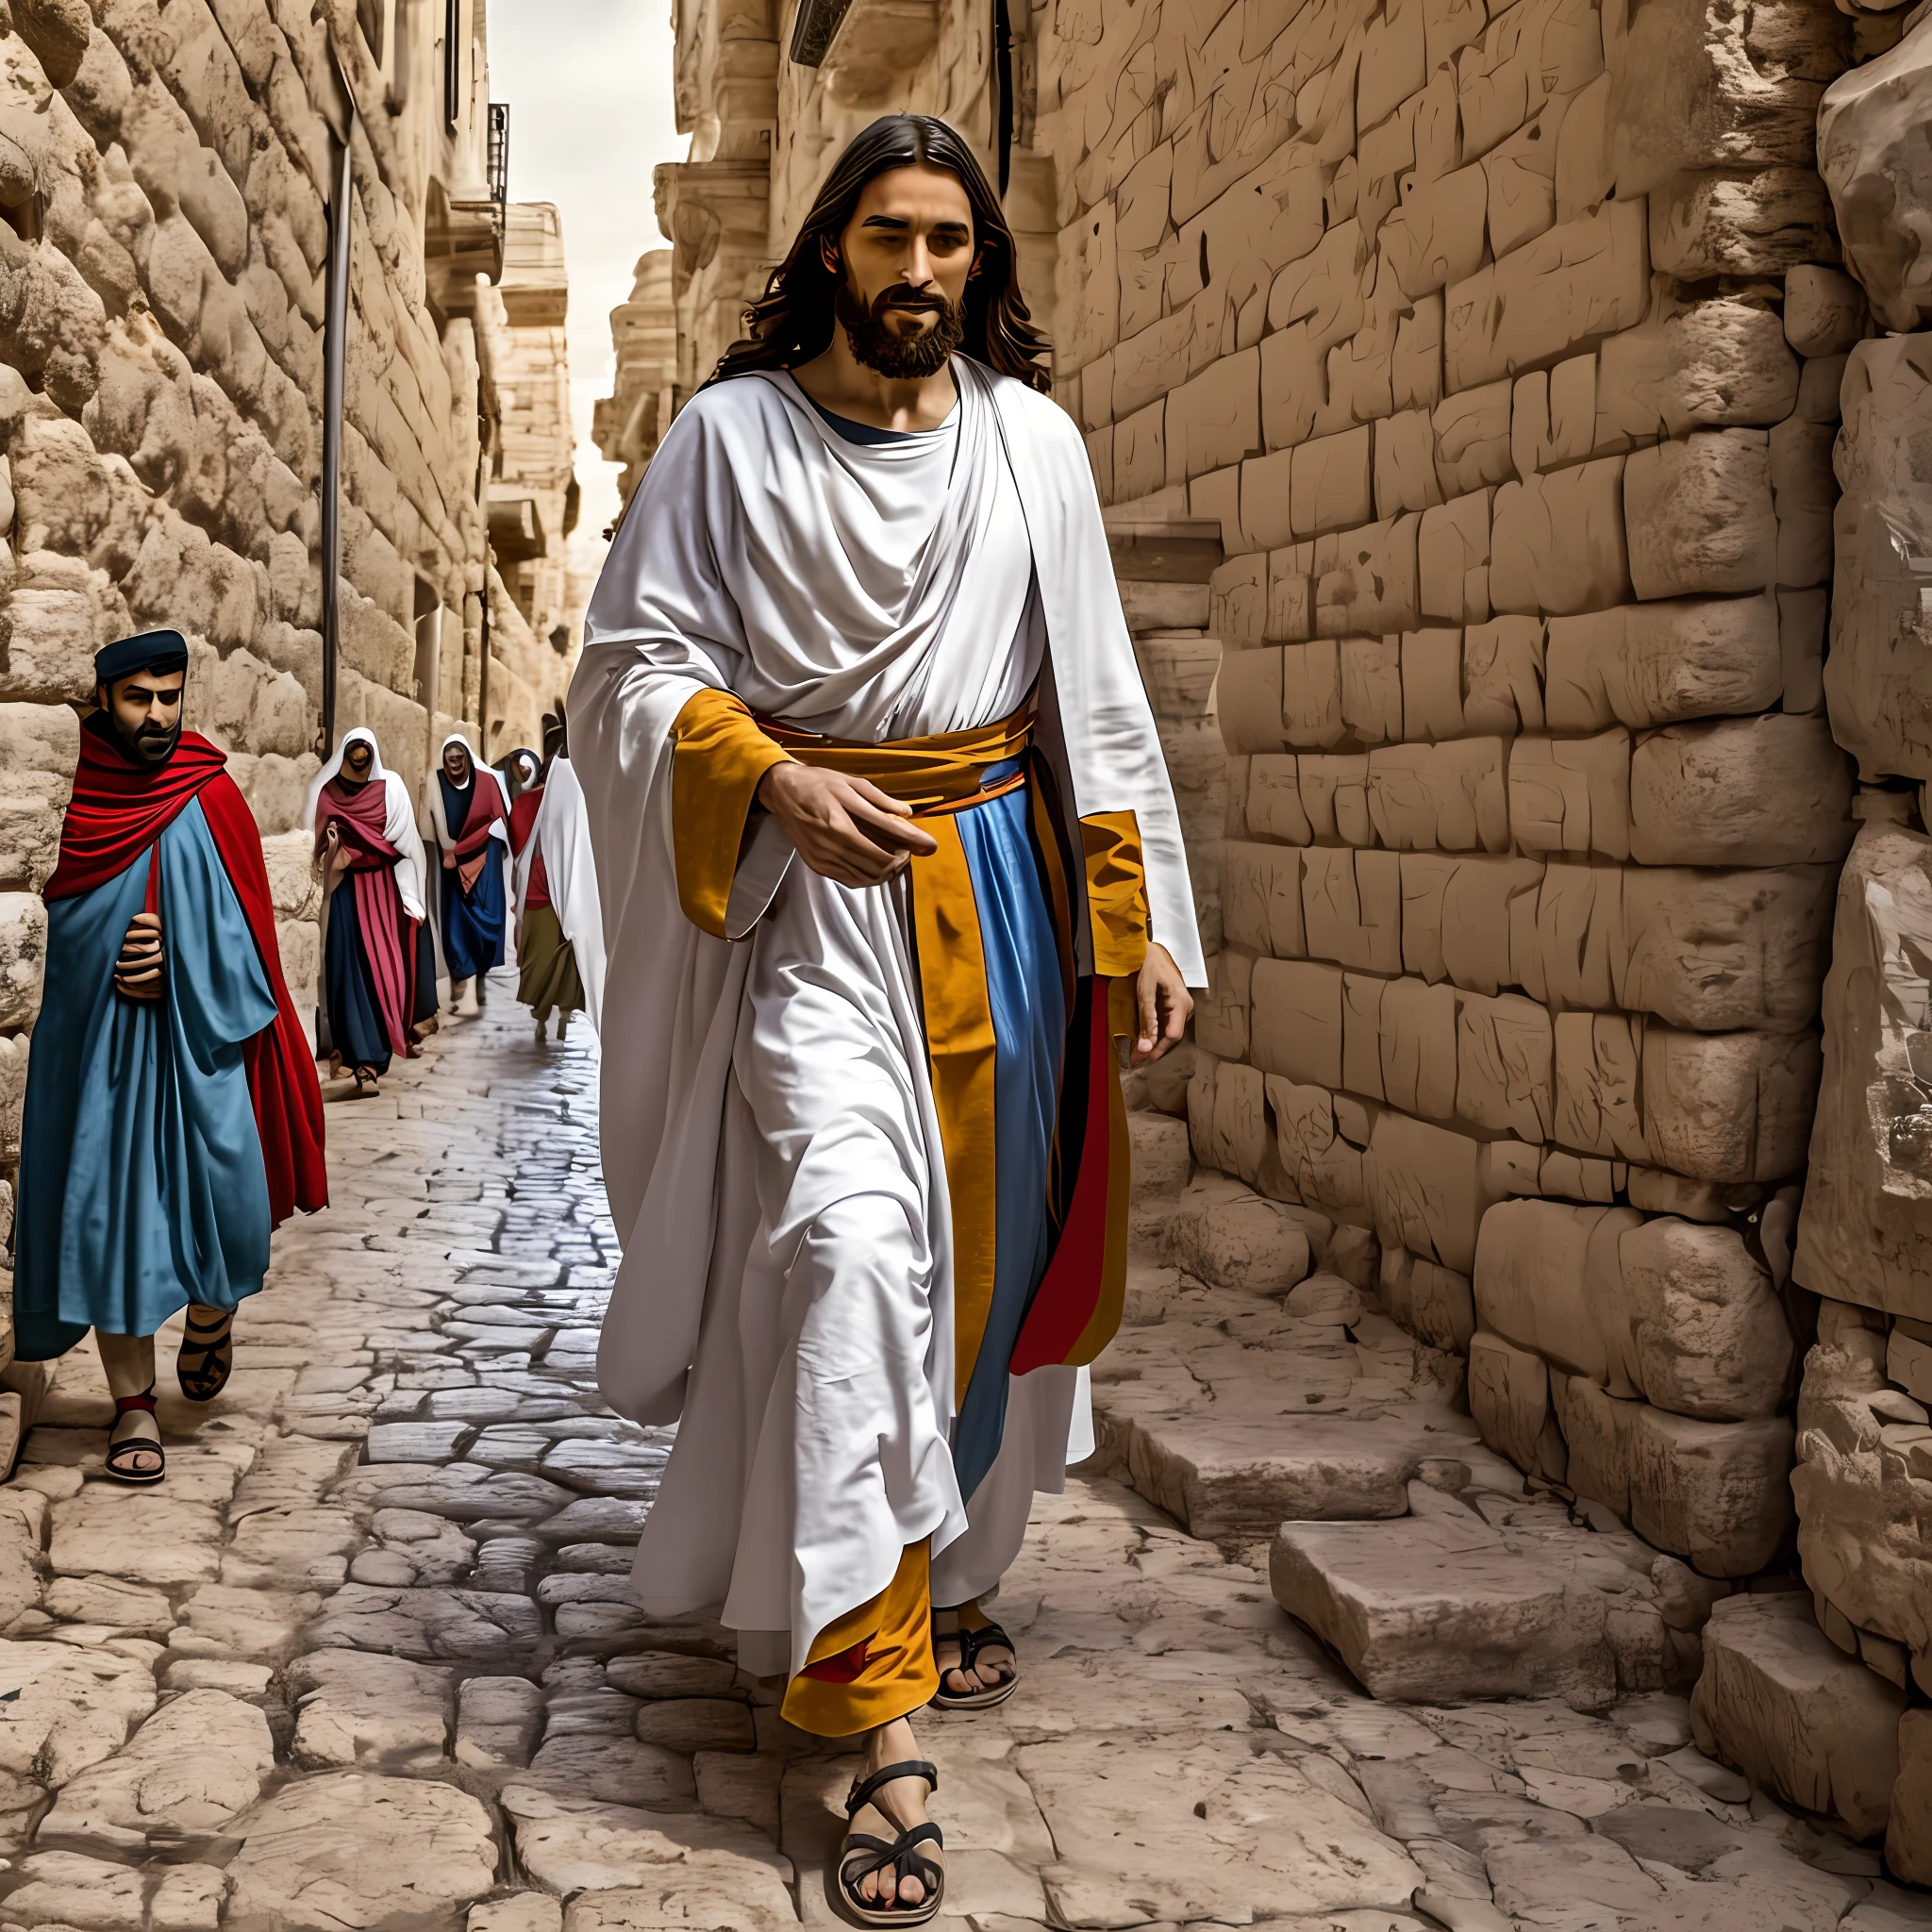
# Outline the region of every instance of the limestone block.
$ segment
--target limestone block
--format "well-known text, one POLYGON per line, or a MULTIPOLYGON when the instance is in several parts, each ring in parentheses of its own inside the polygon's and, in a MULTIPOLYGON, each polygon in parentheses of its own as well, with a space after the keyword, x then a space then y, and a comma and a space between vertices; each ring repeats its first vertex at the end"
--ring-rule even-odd
POLYGON ((1674 0, 1631 20, 1621 58, 1613 63, 1611 114, 1619 194, 1633 196, 1655 187, 1679 169, 1778 164, 1802 168, 1812 165, 1815 124, 1824 89, 1845 66, 1850 51, 1846 20, 1799 5, 1782 5, 1748 18, 1714 10, 1690 0, 1674 0))
POLYGON ((1284 650, 1278 646, 1263 646, 1255 650, 1224 652, 1217 673, 1214 706, 1224 743, 1231 754, 1279 751, 1285 741, 1282 690, 1284 650))
POLYGON ((1266 1099, 1276 1124, 1276 1153, 1282 1170, 1306 1206, 1361 1223, 1369 1217, 1363 1169, 1363 1134, 1353 1140, 1341 1130, 1350 1121, 1338 1122, 1334 1096, 1325 1089, 1270 1075, 1265 1082, 1266 1099))
POLYGON ((1436 408, 1431 421, 1435 441, 1435 465, 1440 487, 1439 502, 1513 479, 1515 473, 1511 451, 1511 386, 1506 379, 1449 396, 1436 408))
POLYGON ((1279 958, 1299 958, 1306 952, 1302 885, 1302 853, 1296 848, 1227 840, 1222 845, 1223 927, 1230 943, 1279 958))
POLYGON ((1246 829, 1255 836, 1298 845, 1309 843, 1313 837, 1301 800, 1296 758, 1291 754, 1257 754, 1250 759, 1246 804, 1246 829))
POLYGON ((1736 1594, 1714 1605, 1703 1634, 1705 1668, 1692 1697, 1692 1720, 1701 1748, 1723 1757, 1783 1799, 1807 1811, 1840 1816, 1857 1839, 1874 1838, 1884 1831, 1899 1766, 1899 1721, 1906 1701, 1902 1693, 1836 1648, 1817 1628, 1809 1603, 1801 1591, 1736 1594))
POLYGON ((1878 322, 1889 330, 1909 331, 1921 327, 1932 304, 1932 258, 1924 243, 1923 212, 1932 187, 1932 171, 1920 141, 1932 38, 1920 23, 1897 46, 1833 79, 1818 110, 1818 168, 1830 193, 1848 269, 1865 290, 1878 322))
POLYGON ((1469 626, 1463 634, 1464 727, 1512 738, 1520 731, 1541 731, 1545 724, 1545 631, 1541 618, 1518 614, 1469 626))
POLYGON ((1357 529, 1322 537, 1312 545, 1315 636, 1324 638, 1398 632, 1416 624, 1420 610, 1417 574, 1419 514, 1407 513, 1357 529))
POLYGON ((1388 982, 1373 974, 1344 973, 1342 995, 1342 1086, 1354 1094, 1380 1104, 1385 1098, 1382 1082, 1380 1006, 1388 982))
POLYGON ((1624 474, 1625 528, 1628 536, 1630 579, 1640 599, 1760 591, 1776 581, 1776 521, 1772 498, 1769 440, 1761 431, 1738 429, 1701 432, 1632 454, 1624 474))
POLYGON ((1430 986, 1407 977, 1390 980, 1382 990, 1377 1017, 1381 1095, 1387 1103, 1426 1119, 1448 1122, 1457 1113, 1457 1001, 1454 990, 1446 985, 1430 986))
POLYGON ((1563 361, 1551 371, 1537 370, 1517 378, 1511 396, 1511 445, 1513 464, 1520 477, 1607 453, 1600 447, 1596 355, 1586 355, 1563 361))
POLYGON ((1280 651, 1282 676, 1282 741, 1289 745, 1321 750, 1338 744, 1346 734, 1342 717, 1339 646, 1334 639, 1323 639, 1301 644, 1289 644, 1280 651))
MULTIPOLYGON (((1801 357, 1828 358, 1847 354, 1865 332, 1867 301, 1859 286, 1841 272, 1821 264, 1802 264, 1791 269, 1786 277, 1783 325, 1790 344, 1801 357)), ((1841 242, 1846 232, 1843 211, 1839 212, 1841 242)))
POLYGON ((1166 480, 1170 485, 1237 463, 1260 450, 1258 350, 1251 347, 1218 360, 1201 375, 1170 390, 1165 402, 1165 437, 1166 480))
POLYGON ((1500 258, 1551 227, 1557 217, 1555 181, 1560 129, 1572 98, 1566 92, 1544 99, 1539 111, 1534 101, 1526 123, 1484 156, 1481 163, 1488 186, 1488 232, 1491 253, 1500 258))
POLYGON ((1335 965, 1258 958, 1254 969, 1251 1021, 1251 1059, 1262 1071, 1297 1083, 1332 1089, 1341 1088, 1342 1038, 1341 973, 1335 965))
POLYGON ((1436 744, 1404 744, 1375 750, 1367 757, 1366 801, 1370 822, 1380 843, 1392 851, 1507 852, 1510 841, 1504 741, 1485 737, 1436 744))
POLYGON ((1342 719, 1351 736, 1359 743, 1373 745, 1399 740, 1404 736, 1400 636, 1385 637, 1341 637, 1339 641, 1342 719))
POLYGON ((1625 548, 1624 457, 1614 456, 1502 486, 1496 491, 1492 511, 1490 591, 1491 606, 1500 612, 1566 614, 1605 608, 1627 601, 1634 562, 1625 548))
POLYGON ((1932 1141, 1925 1132, 1918 1069, 1932 1019, 1923 961, 1932 950, 1932 839, 1902 825, 1874 822, 1862 825, 1840 881, 1824 999, 1824 1075, 1810 1142, 1809 1170, 1793 1262, 1793 1275, 1804 1286, 1834 1299, 1932 1320, 1932 1266, 1926 1259, 1932 1230, 1932 1141))
POLYGON ((1554 1116, 1552 1017, 1543 1006, 1516 994, 1463 993, 1456 1003, 1456 1114, 1472 1126, 1506 1133, 1535 1144, 1550 1138, 1554 1116))
POLYGON ((1590 853, 1622 860, 1631 852, 1631 755, 1629 735, 1620 727, 1588 740, 1562 740, 1529 734, 1515 739, 1509 746, 1508 783, 1510 826, 1518 848, 1526 854, 1590 853))
POLYGON ((1447 975, 1441 953, 1441 935, 1446 890, 1459 861, 1453 857, 1428 852, 1401 855, 1402 957, 1404 971, 1434 985, 1447 975))
POLYGON ((1408 1273, 1408 1324, 1424 1341, 1443 1351, 1467 1354, 1476 1326, 1471 1278, 1466 1274, 1402 1252, 1408 1273))
POLYGON ((1932 629, 1924 597, 1932 574, 1923 559, 1932 553, 1932 521, 1921 478, 1932 458, 1932 339, 1918 334, 1860 342, 1852 350, 1842 385, 1844 418, 1835 460, 1843 493, 1835 508, 1836 558, 1831 641, 1823 677, 1836 733, 1868 775, 1894 773, 1919 779, 1932 777, 1932 675, 1925 643, 1932 629))
POLYGON ((1565 224, 1596 211, 1609 195, 1615 181, 1610 138, 1611 75, 1606 72, 1574 96, 1557 131, 1554 184, 1556 220, 1565 224))
POLYGON ((1787 323, 1767 304, 1729 296, 1686 304, 1664 301, 1649 322, 1606 341, 1600 350, 1595 407, 1618 430, 1634 437, 1681 437, 1699 427, 1768 425, 1783 421, 1797 404, 1799 366, 1785 340, 1787 323))
POLYGON ((1481 263, 1485 239, 1489 182, 1481 167, 1474 164, 1426 181, 1411 175, 1402 207, 1384 224, 1379 236, 1381 247, 1405 296, 1411 301, 1468 278, 1481 263))
POLYGON ((1589 349, 1643 319, 1649 298, 1645 216, 1641 202, 1609 201, 1597 212, 1561 225, 1448 289, 1445 297, 1444 360, 1446 386, 1453 393, 1589 349))
POLYGON ((1924 1886, 1932 1878, 1932 1727, 1924 1709, 1908 1709, 1901 1716, 1897 1742, 1900 1774, 1892 1789, 1890 1810, 1885 1843, 1886 1862, 1893 1874, 1909 1883, 1924 1886))
POLYGON ((1645 1157, 1645 1100, 1641 1082, 1643 1023, 1620 1014, 1559 1013, 1554 1023, 1555 1108, 1553 1137, 1564 1146, 1607 1158, 1640 1159, 1645 1157))
POLYGON ((1216 1069, 1211 1125, 1216 1166, 1253 1185, 1260 1178, 1270 1153, 1264 1074, 1253 1067, 1224 1059, 1216 1069))
POLYGON ((1604 1634, 1605 1597, 1593 1591, 1567 1583, 1547 1566, 1507 1551, 1495 1534, 1476 1520, 1430 1515, 1392 1524, 1283 1524, 1269 1557, 1271 1584, 1276 1601, 1327 1641, 1373 1695, 1407 1702, 1446 1703, 1523 1694, 1561 1698, 1582 1710, 1606 1708, 1615 1695, 1616 1668, 1604 1634))
POLYGON ((1303 856, 1304 934, 1309 956, 1365 972, 1391 974, 1400 973, 1401 887, 1399 856, 1389 852, 1309 847, 1303 856))
POLYGON ((1412 408, 1374 424, 1374 489, 1376 515, 1386 519, 1408 510, 1420 512, 1444 501, 1435 461, 1435 433, 1429 410, 1412 408))
POLYGON ((1488 574, 1491 557, 1491 519, 1493 490, 1486 488, 1423 512, 1418 528, 1417 558, 1419 616, 1424 621, 1481 624, 1491 617, 1488 574))
POLYGON ((1795 1356, 1789 1321, 1768 1273, 1751 1255, 1734 1228, 1705 1226, 1666 1215, 1625 1231, 1620 1241, 1621 1274, 1637 1353, 1640 1387, 1654 1407, 1712 1422, 1773 1415, 1783 1405, 1795 1356))
POLYGON ((30 1026, 39 1008, 45 948, 46 910, 37 895, 25 892, 0 892, 0 1026, 14 1028, 30 1026))
POLYGON ((1541 861, 1524 858, 1496 857, 1461 858, 1444 891, 1441 951, 1449 978, 1459 988, 1491 995, 1517 980, 1511 963, 1510 933, 1526 900, 1533 924, 1535 904, 1546 869, 1541 861))
POLYGON ((1836 871, 1831 865, 1807 865, 1770 871, 1726 871, 1661 867, 1635 867, 1622 874, 1621 942, 1610 949, 1614 1005, 1655 1014, 1676 1026, 1709 1032, 1748 1028, 1789 1032, 1812 1024, 1825 970, 1836 871))
POLYGON ((1569 1482, 1578 1495, 1608 1506, 1652 1545, 1682 1557, 1708 1577, 1753 1575, 1767 1564, 1788 1532, 1791 1515, 1789 1479, 1792 1432, 1789 1420, 1774 1417, 1736 1423, 1713 1423, 1670 1415, 1644 1403, 1616 1399, 1587 1377, 1552 1374, 1552 1400, 1569 1450, 1569 1482))
POLYGON ((1491 1332, 1478 1328, 1469 1345, 1469 1407, 1486 1443, 1507 1457, 1526 1474, 1561 1478, 1565 1457, 1551 1411, 1549 1372, 1541 1355, 1516 1347, 1491 1332))
POLYGON ((1208 1054, 1239 1058, 1248 1051, 1253 954, 1234 944, 1214 955, 1208 961, 1208 984, 1197 999, 1194 1034, 1196 1044, 1208 1054))
POLYGON ((1467 1275, 1473 1272, 1479 1226, 1496 1198, 1481 1141, 1390 1110, 1374 1117, 1364 1174, 1376 1235, 1386 1244, 1400 1244, 1419 1256, 1467 1275))
POLYGON ((1640 739, 1629 761, 1630 852, 1641 863, 1749 866, 1805 864, 1838 860, 1851 848, 1852 774, 1823 717, 1775 715, 1674 725, 1640 739))
POLYGON ((1547 1200, 1509 1200, 1489 1209, 1478 1236, 1472 1276, 1475 1310, 1480 1325, 1510 1343, 1626 1397, 1641 1392, 1634 1377, 1637 1361, 1628 1328, 1619 1254, 1620 1237, 1641 1224, 1641 1216, 1627 1208, 1573 1206, 1547 1200))
POLYGON ((1260 1293, 1279 1293, 1295 1286, 1308 1272, 1309 1257, 1307 1234, 1289 1209, 1219 1175, 1201 1175, 1187 1189, 1165 1228, 1165 1258, 1213 1287, 1260 1293))
POLYGON ((1696 1178, 1721 1182, 1775 1181, 1794 1173, 1803 1165, 1821 1071, 1820 1042, 1816 1034, 1696 1034, 1653 1024, 1643 1029, 1641 1083, 1644 1140, 1653 1164, 1696 1178))
POLYGON ((1291 475, 1291 525, 1298 539, 1368 524, 1373 515, 1372 437, 1367 425, 1335 435, 1316 438, 1294 448, 1291 475))
POLYGON ((1365 798, 1370 758, 1364 754, 1324 756, 1305 753, 1297 759, 1302 804, 1316 841, 1326 843, 1339 839, 1351 845, 1372 844, 1374 836, 1365 798))
POLYGON ((1706 716, 1732 716, 1764 710, 1777 702, 1782 691, 1783 662, 1778 607, 1773 595, 1659 601, 1549 621, 1545 657, 1544 699, 1549 727, 1559 732, 1595 732, 1614 723, 1639 727, 1706 716))
POLYGON ((0 1161, 18 1162, 21 1141, 22 1119, 29 1057, 29 1040, 25 1035, 9 1039, 0 1036, 0 1161))

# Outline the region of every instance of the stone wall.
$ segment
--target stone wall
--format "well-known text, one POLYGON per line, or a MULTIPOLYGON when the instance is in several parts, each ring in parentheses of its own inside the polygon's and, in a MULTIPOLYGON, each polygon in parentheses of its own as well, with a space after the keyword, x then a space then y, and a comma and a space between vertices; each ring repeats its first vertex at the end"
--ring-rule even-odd
POLYGON ((615 369, 611 395, 595 403, 592 436, 605 460, 624 466, 619 481, 621 500, 626 505, 677 406, 677 330, 672 292, 672 253, 666 249, 654 249, 638 258, 630 297, 610 313, 615 369))
POLYGON ((356 180, 342 460, 339 730, 366 722, 380 733, 387 760, 417 783, 440 720, 475 718, 485 549, 474 307, 495 221, 485 182, 486 65, 481 5, 462 9, 463 44, 443 47, 441 8, 378 7, 374 46, 347 0, 22 0, 0 40, 0 1191, 14 1172, 45 924, 38 892, 52 870, 97 646, 140 627, 176 626, 192 641, 188 723, 220 742, 265 835, 287 971, 299 1006, 312 1005, 319 958, 314 891, 299 806, 321 748, 320 484, 325 253, 333 126, 348 125, 341 71, 359 106, 351 139, 356 180), (453 128, 443 119, 445 58, 455 61, 458 111, 453 128))

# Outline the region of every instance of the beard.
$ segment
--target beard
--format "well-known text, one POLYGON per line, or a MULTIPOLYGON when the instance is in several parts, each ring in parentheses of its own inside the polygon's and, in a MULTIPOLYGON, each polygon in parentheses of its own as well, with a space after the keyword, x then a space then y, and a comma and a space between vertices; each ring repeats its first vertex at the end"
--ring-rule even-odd
POLYGON ((841 276, 835 298, 835 317, 846 334, 854 355, 862 365, 890 379, 924 379, 943 369, 964 338, 964 310, 940 295, 921 295, 905 284, 892 285, 867 304, 841 276), (903 334, 891 326, 889 319, 892 312, 933 312, 933 325, 914 334, 903 334))
POLYGON ((179 720, 172 726, 164 727, 151 722, 144 724, 132 733, 126 732, 109 712, 113 730, 129 757, 143 767, 159 767, 170 759, 178 743, 182 729, 179 720))

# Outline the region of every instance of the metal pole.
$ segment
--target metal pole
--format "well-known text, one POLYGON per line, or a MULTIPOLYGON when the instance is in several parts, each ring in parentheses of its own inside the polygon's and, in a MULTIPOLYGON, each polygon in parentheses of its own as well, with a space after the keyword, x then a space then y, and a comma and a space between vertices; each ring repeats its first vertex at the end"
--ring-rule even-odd
POLYGON ((481 659, 479 669, 479 694, 478 741, 483 763, 489 763, 489 703, 491 643, 491 610, 490 577, 492 565, 486 520, 486 537, 484 550, 485 570, 480 616, 481 659))
POLYGON ((343 139, 334 144, 325 307, 321 509, 323 644, 322 683, 322 757, 327 758, 335 746, 340 633, 339 584, 341 558, 340 499, 346 336, 348 314, 351 227, 354 190, 352 147, 353 111, 343 139))

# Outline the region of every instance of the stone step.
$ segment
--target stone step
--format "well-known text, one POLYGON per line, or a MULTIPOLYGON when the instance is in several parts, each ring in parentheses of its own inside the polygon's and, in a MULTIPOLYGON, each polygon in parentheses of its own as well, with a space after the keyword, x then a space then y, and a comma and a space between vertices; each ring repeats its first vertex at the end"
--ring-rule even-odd
POLYGON ((1557 1696, 1581 1711, 1607 1709, 1616 1692, 1615 1660, 1606 1632, 1607 1598, 1527 1556, 1515 1553, 1473 1514, 1466 1525, 1447 1517, 1426 1516, 1375 1524, 1283 1523, 1271 1551, 1271 1584, 1277 1603, 1322 1637, 1375 1696, 1428 1705, 1517 1696, 1557 1696))

